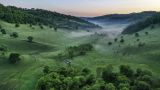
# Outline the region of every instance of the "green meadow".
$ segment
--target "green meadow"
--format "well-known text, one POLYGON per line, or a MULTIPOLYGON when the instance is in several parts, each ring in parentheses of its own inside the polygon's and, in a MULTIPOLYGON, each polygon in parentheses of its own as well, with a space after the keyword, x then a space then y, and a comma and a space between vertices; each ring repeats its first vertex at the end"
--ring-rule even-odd
POLYGON ((35 89, 36 82, 43 74, 43 67, 48 66, 54 70, 55 69, 62 66, 67 66, 63 60, 59 60, 55 59, 55 56, 62 52, 64 52, 67 47, 81 45, 81 44, 90 43, 93 45, 93 50, 88 52, 87 55, 74 57, 71 61, 71 65, 82 68, 86 67, 87 68, 91 69, 94 74, 96 74, 96 68, 99 67, 110 65, 110 64, 114 66, 117 72, 119 65, 125 64, 130 65, 133 69, 140 68, 151 71, 155 77, 159 77, 160 73, 160 67, 159 69, 160 63, 159 59, 160 57, 160 26, 156 25, 153 29, 149 27, 137 33, 140 35, 136 38, 134 34, 128 35, 120 35, 114 38, 112 38, 98 34, 92 31, 88 32, 84 30, 71 30, 59 29, 56 31, 53 29, 46 26, 42 29, 37 25, 31 27, 26 24, 21 24, 20 27, 15 28, 15 24, 5 23, 7 22, 0 21, 1 26, 5 29, 7 34, 5 35, 0 34, 0 45, 7 47, 7 51, 4 55, 0 55, 0 90, 31 90, 35 89), (8 58, 9 54, 13 52, 22 54, 21 55, 22 60, 15 64, 8 64, 8 58), (18 38, 9 37, 12 32, 18 32, 18 38), (31 36, 34 38, 32 43, 27 42, 27 36, 31 36), (139 46, 139 43, 144 43, 144 46, 142 47, 139 46), (124 41, 122 44, 120 41, 123 36, 124 41), (108 42, 113 42, 110 46, 108 42), (144 34, 148 31, 148 35, 144 34), (117 37, 117 41, 113 40, 117 37))

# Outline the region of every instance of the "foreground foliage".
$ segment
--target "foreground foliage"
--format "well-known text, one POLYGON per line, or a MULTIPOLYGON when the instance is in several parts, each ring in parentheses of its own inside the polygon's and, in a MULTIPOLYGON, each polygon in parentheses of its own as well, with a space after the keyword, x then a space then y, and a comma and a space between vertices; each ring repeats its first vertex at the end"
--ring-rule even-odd
MULTIPOLYGON (((53 71, 50 70, 48 73, 44 72, 44 76, 40 78, 37 84, 36 89, 39 90, 151 90, 156 88, 160 85, 160 81, 157 80, 157 78, 155 79, 151 72, 146 70, 138 69, 136 71, 132 70, 130 66, 126 65, 121 65, 119 68, 119 72, 114 72, 113 69, 112 65, 110 65, 106 67, 101 67, 97 68, 97 74, 96 76, 90 72, 90 70, 86 68, 82 69, 82 70, 71 66, 59 68, 57 70, 53 71)), ((43 69, 46 70, 46 67, 43 69)))

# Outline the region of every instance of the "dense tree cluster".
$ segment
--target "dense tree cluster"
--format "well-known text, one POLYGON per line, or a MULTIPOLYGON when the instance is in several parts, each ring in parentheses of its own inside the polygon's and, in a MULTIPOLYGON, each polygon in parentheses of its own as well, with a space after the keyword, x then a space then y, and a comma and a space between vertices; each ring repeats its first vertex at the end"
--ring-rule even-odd
POLYGON ((85 55, 87 52, 92 50, 93 48, 94 47, 90 44, 81 44, 83 45, 76 46, 72 46, 67 48, 64 54, 60 54, 57 56, 59 60, 60 59, 71 59, 76 56, 78 56, 85 55))
MULTIPOLYGON (((121 65, 119 68, 119 72, 114 72, 113 69, 112 65, 109 65, 109 66, 101 68, 102 69, 97 70, 97 74, 99 74, 99 76, 95 76, 95 75, 91 73, 91 71, 87 68, 82 69, 82 70, 75 67, 69 66, 71 67, 65 67, 59 68, 54 71, 48 70, 48 67, 47 69, 47 73, 48 74, 44 73, 44 76, 39 79, 36 88, 38 90, 155 90, 155 89, 160 87, 160 81, 153 77, 151 72, 146 70, 138 69, 136 71, 132 70, 130 66, 126 65, 121 65)), ((45 68, 46 70, 46 67, 45 68)))
POLYGON ((38 24, 39 26, 39 24, 46 25, 54 27, 71 29, 77 29, 78 27, 83 28, 96 28, 100 27, 96 25, 81 19, 76 17, 67 15, 61 14, 54 12, 49 11, 40 9, 33 9, 19 8, 12 6, 3 6, 1 3, 0 6, 0 19, 6 21, 10 23, 16 23, 15 26, 15 27, 19 27, 19 24, 27 24, 34 25, 38 24))
POLYGON ((125 34, 131 34, 142 30, 150 26, 151 26, 151 30, 152 29, 155 27, 152 25, 157 24, 159 24, 160 22, 160 13, 158 13, 154 15, 153 16, 146 19, 142 21, 140 21, 134 24, 128 26, 122 33, 125 34))

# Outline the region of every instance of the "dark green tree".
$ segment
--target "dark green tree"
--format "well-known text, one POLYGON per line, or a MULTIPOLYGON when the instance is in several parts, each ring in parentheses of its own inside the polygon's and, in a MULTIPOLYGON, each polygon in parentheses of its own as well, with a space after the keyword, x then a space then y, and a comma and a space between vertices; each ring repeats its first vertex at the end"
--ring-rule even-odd
POLYGON ((31 36, 29 36, 27 37, 28 41, 29 42, 31 42, 29 43, 33 42, 33 39, 35 39, 31 36))
POLYGON ((131 69, 129 65, 122 65, 118 68, 120 69, 120 73, 123 75, 127 76, 128 77, 132 77, 134 75, 134 71, 131 69))
POLYGON ((15 27, 19 27, 21 26, 17 23, 16 22, 15 27))
POLYGON ((9 63, 14 64, 21 60, 20 58, 20 54, 16 53, 11 53, 8 60, 9 60, 9 63))

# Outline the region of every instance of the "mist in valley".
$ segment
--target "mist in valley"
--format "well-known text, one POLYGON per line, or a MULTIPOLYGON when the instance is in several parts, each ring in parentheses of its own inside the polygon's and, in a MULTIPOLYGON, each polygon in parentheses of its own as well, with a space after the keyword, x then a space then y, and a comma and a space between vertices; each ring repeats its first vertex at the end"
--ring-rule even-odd
POLYGON ((73 30, 70 34, 71 37, 81 37, 88 36, 96 34, 102 34, 112 39, 116 37, 121 34, 121 32, 131 23, 125 22, 126 23, 122 22, 124 23, 118 22, 113 22, 109 21, 105 22, 93 21, 88 21, 92 23, 93 23, 102 27, 102 29, 94 29, 90 30, 92 29, 85 31, 78 31, 78 32, 75 30, 73 30))

